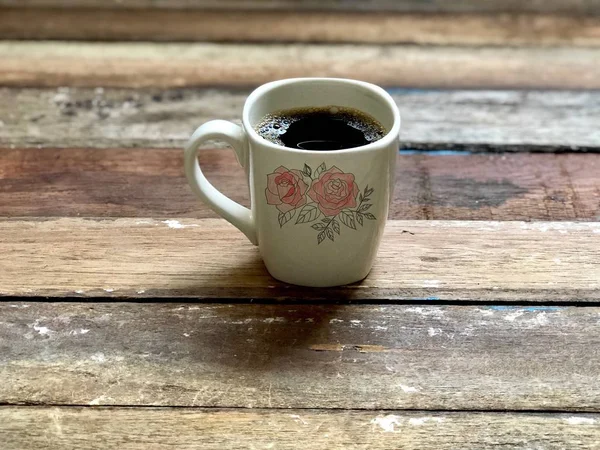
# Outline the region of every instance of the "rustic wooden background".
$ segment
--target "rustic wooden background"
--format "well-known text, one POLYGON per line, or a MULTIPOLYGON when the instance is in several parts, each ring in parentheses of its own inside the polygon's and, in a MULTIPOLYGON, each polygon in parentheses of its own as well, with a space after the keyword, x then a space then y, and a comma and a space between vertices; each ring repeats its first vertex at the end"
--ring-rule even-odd
MULTIPOLYGON (((361 448, 366 449, 599 449, 600 441, 600 0, 499 1, 335 0, 0 0, 0 449, 187 449, 361 448), (259 83, 290 76, 337 76, 364 79, 387 87, 404 116, 394 201, 378 263, 364 283, 333 289, 307 289, 284 285, 268 276, 254 246, 192 196, 183 176, 181 146, 197 125, 215 117, 239 122, 244 97, 259 83)), ((247 185, 232 153, 213 142, 200 156, 211 181, 236 201, 249 205, 247 185)))

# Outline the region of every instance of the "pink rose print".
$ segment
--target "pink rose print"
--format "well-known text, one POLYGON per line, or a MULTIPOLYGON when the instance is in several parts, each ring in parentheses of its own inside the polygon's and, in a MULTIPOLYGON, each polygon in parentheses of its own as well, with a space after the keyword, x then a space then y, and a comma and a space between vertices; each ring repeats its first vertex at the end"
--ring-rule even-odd
POLYGON ((372 206, 370 197, 375 191, 367 185, 362 193, 356 183, 354 174, 344 172, 335 166, 328 169, 323 162, 317 169, 313 170, 309 165, 305 164, 303 170, 291 169, 280 166, 272 173, 267 175, 267 187, 265 191, 267 203, 275 206, 278 210, 278 221, 281 228, 295 217, 295 225, 302 224, 310 224, 311 228, 317 231, 317 244, 321 244, 326 238, 334 242, 336 234, 341 235, 341 224, 350 229, 357 230, 357 224, 362 227, 365 220, 376 220, 375 216, 368 211, 372 206))
POLYGON ((343 209, 357 207, 356 198, 359 192, 357 185, 355 183, 355 178, 353 174, 346 174, 334 166, 321 174, 317 181, 313 183, 307 195, 318 204, 320 211, 327 216, 337 216, 343 209))
POLYGON ((268 204, 275 205, 280 212, 286 213, 302 205, 306 204, 306 193, 308 186, 303 179, 302 173, 298 170, 294 169, 290 170, 280 165, 273 173, 268 175, 267 187, 265 193, 268 204))

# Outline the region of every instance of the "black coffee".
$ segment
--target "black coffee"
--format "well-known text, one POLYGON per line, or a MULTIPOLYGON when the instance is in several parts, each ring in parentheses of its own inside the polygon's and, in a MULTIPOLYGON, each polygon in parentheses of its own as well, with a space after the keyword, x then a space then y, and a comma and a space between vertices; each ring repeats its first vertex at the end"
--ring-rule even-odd
POLYGON ((279 111, 265 116, 255 128, 256 132, 264 138, 273 143, 296 149, 326 151, 352 148, 368 144, 382 138, 386 133, 385 129, 376 119, 361 111, 351 108, 332 106, 325 107, 302 108, 279 111))

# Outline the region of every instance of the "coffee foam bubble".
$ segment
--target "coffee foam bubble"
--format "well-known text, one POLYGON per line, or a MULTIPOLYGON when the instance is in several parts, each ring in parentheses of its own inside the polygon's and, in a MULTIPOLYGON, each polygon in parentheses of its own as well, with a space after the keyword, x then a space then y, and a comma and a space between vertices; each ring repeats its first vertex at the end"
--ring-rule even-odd
POLYGON ((284 145, 280 138, 280 135, 284 134, 292 123, 299 119, 301 117, 295 117, 285 116, 281 113, 267 114, 260 123, 254 129, 264 138, 279 145, 284 145))

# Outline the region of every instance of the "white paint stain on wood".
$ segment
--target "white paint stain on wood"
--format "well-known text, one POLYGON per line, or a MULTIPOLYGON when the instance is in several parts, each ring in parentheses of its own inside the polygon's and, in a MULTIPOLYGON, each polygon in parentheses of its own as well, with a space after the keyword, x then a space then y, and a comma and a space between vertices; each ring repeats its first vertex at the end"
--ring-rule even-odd
POLYGON ((520 310, 516 311, 515 311, 508 314, 504 317, 504 320, 513 322, 514 321, 519 317, 523 315, 524 313, 524 311, 520 310))
POLYGON ((304 425, 308 425, 308 422, 306 421, 300 416, 296 414, 289 414, 290 418, 292 418, 295 422, 300 423, 304 425))
POLYGON ((416 387, 407 386, 407 385, 400 384, 397 386, 401 388, 403 392, 408 393, 415 393, 419 391, 420 391, 420 389, 416 387))
POLYGON ((81 335, 83 335, 89 333, 90 330, 88 329, 82 329, 84 328, 77 330, 70 330, 68 334, 72 336, 81 335))
POLYGON ((578 223, 576 227, 570 226, 567 224, 559 222, 525 222, 521 224, 520 228, 524 230, 539 231, 544 233, 550 231, 557 231, 562 234, 567 234, 572 231, 583 231, 590 230, 594 233, 600 233, 600 223, 591 222, 589 223, 578 223))
POLYGON ((437 307, 410 307, 412 308, 407 308, 406 311, 409 312, 422 315, 423 316, 427 316, 440 317, 444 314, 443 310, 437 307))
POLYGON ((411 418, 407 421, 410 425, 419 426, 424 424, 428 422, 439 423, 443 422, 444 418, 434 417, 421 417, 419 418, 411 418))
POLYGON ((265 323, 270 323, 268 324, 275 323, 282 323, 286 321, 287 320, 283 317, 269 317, 271 318, 266 318, 262 321, 265 323))
POLYGON ((101 352, 100 352, 93 354, 91 357, 92 360, 99 363, 103 363, 106 362, 106 358, 105 355, 101 352))
POLYGON ((114 292, 115 289, 111 288, 104 288, 103 290, 108 293, 110 293, 114 292))
POLYGON ((52 420, 54 428, 55 435, 59 437, 63 437, 63 433, 61 421, 61 413, 59 408, 55 408, 49 413, 50 417, 52 420))
POLYGON ((198 225, 196 224, 190 224, 186 225, 181 223, 177 220, 166 220, 161 222, 165 224, 170 228, 175 229, 180 229, 192 227, 198 227, 198 225))
POLYGON ((567 423, 571 425, 590 424, 595 424, 596 420, 592 418, 584 417, 573 416, 564 419, 567 423))
POLYGON ((252 322, 254 320, 251 318, 247 318, 243 320, 233 320, 228 323, 232 324, 248 324, 252 322))
POLYGON ((390 414, 385 416, 378 416, 371 420, 371 424, 378 426, 385 432, 395 432, 397 427, 401 426, 401 417, 399 416, 390 414))
POLYGON ((268 394, 268 405, 271 409, 272 405, 272 382, 269 383, 268 394))
POLYGON ((104 394, 90 401, 89 404, 90 406, 101 405, 105 403, 110 400, 114 400, 112 398, 107 396, 104 394))
MULTIPOLYGON (((402 418, 397 415, 390 414, 385 416, 378 416, 371 420, 371 424, 378 426, 385 432, 397 432, 402 424, 402 418)), ((414 417, 408 419, 408 424, 412 426, 421 426, 427 423, 442 423, 445 419, 438 417, 414 417)))
POLYGON ((32 325, 33 329, 41 335, 48 335, 54 331, 45 326, 40 326, 39 324, 39 320, 36 320, 34 324, 32 325))
POLYGON ((436 335, 438 335, 442 333, 442 330, 439 328, 430 327, 428 330, 428 335, 432 337, 436 335))
POLYGON ((423 282, 422 286, 425 288, 435 288, 440 286, 440 281, 438 280, 432 279, 430 280, 423 280, 423 282))
POLYGON ((541 326, 546 325, 547 325, 548 321, 548 319, 545 312, 541 312, 536 315, 535 319, 532 320, 533 324, 541 326))
MULTIPOLYGON (((467 336, 473 336, 474 334, 475 327, 471 326, 467 326, 464 330, 460 332, 460 335, 467 336)), ((454 334, 452 334, 451 337, 452 339, 454 336, 454 334)))
POLYGON ((511 322, 515 322, 517 318, 522 318, 517 322, 525 326, 543 326, 548 325, 549 321, 547 313, 543 311, 536 313, 532 318, 531 313, 525 314, 525 311, 521 309, 511 312, 504 317, 503 319, 511 322))
POLYGON ((53 96, 52 98, 52 102, 56 104, 66 103, 66 102, 70 100, 70 98, 68 88, 64 87, 60 87, 62 88, 58 88, 58 93, 53 96))
POLYGON ((100 323, 107 322, 111 319, 112 313, 104 313, 97 319, 95 320, 98 322, 102 322, 100 323))

